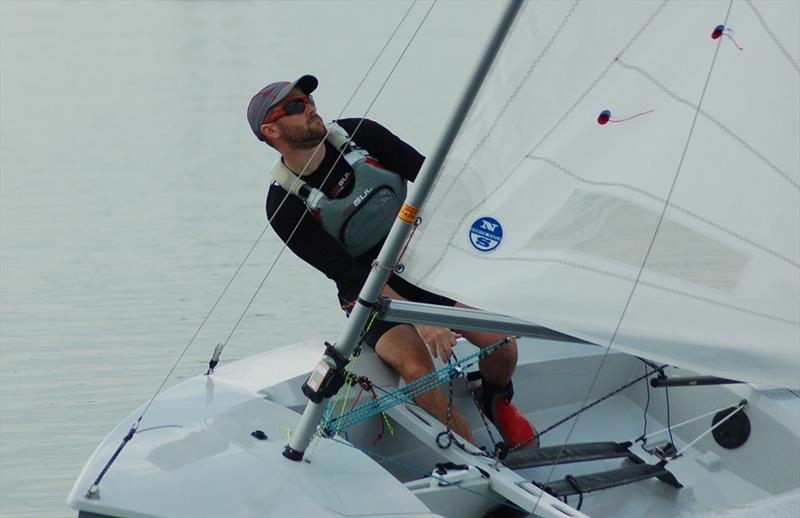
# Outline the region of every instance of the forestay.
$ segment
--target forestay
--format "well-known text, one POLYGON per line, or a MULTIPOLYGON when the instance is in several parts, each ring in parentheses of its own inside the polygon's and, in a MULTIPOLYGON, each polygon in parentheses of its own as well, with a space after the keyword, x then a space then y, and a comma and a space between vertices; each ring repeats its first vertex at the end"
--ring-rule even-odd
POLYGON ((423 222, 404 258, 405 278, 475 306, 512 315, 616 349, 705 373, 767 385, 800 387, 800 142, 798 2, 553 2, 530 2, 518 18, 421 215, 423 222))

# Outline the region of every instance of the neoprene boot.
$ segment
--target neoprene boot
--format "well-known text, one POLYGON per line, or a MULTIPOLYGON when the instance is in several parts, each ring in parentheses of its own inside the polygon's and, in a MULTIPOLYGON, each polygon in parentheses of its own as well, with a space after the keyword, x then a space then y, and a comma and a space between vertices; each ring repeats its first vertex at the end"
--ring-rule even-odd
POLYGON ((483 379, 480 392, 484 414, 494 423, 502 436, 505 443, 511 448, 535 448, 539 446, 539 435, 529 421, 511 401, 513 394, 513 385, 511 381, 504 389, 483 379))

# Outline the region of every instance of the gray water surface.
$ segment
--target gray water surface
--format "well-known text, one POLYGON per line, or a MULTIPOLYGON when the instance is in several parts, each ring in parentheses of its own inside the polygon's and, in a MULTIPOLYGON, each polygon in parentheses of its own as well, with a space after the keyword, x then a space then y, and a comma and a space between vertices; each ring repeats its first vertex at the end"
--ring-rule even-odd
MULTIPOLYGON (((411 2, 323 2, 1 1, 0 9, 0 517, 73 516, 63 501, 86 459, 109 430, 154 393, 265 226, 264 195, 274 152, 254 139, 244 117, 249 97, 266 83, 314 72, 322 82, 315 96, 323 118, 336 117, 411 2)), ((499 2, 439 2, 368 114, 425 152, 430 153, 478 53, 503 4, 499 2)), ((336 303, 334 285, 288 252, 283 255, 228 344, 222 361, 229 361, 309 338, 335 340, 344 319, 336 303)), ((214 345, 226 338, 282 247, 269 229, 166 385, 203 372, 214 345)), ((363 115, 431 3, 420 1, 345 114, 363 115)))

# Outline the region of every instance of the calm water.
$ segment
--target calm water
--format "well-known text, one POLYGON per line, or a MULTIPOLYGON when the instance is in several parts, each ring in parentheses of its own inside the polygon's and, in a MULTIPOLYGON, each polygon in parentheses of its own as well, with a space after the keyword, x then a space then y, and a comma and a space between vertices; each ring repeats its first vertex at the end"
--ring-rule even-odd
MULTIPOLYGON (((275 156, 252 136, 243 115, 250 96, 266 83, 311 72, 322 80, 316 100, 324 117, 336 117, 411 2, 155 2, 140 1, 82 2, 0 1, 0 397, 0 516, 71 516, 64 500, 84 461, 112 426, 152 395, 266 224, 263 208, 267 171, 275 156)), ((369 114, 429 154, 476 55, 503 4, 496 2, 443 2, 436 6, 369 114)), ((334 285, 286 252, 228 344, 223 360, 229 361, 313 336, 334 339, 343 319, 336 305, 334 285)), ((269 230, 168 383, 202 372, 215 344, 225 339, 282 246, 269 230)), ((419 3, 345 114, 362 116, 431 3, 419 3)))

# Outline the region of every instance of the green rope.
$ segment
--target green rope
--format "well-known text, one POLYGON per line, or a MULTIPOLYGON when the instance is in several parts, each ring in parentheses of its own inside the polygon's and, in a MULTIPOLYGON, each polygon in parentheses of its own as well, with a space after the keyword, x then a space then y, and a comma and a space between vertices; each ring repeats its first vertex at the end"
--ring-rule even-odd
MULTIPOLYGON (((357 345, 350 358, 350 362, 346 368, 346 380, 347 386, 344 398, 340 397, 339 391, 332 400, 328 402, 321 424, 314 435, 309 449, 309 453, 305 456, 305 461, 310 463, 316 451, 319 444, 319 439, 325 435, 339 434, 340 429, 341 419, 344 414, 347 403, 349 399, 350 392, 356 378, 355 374, 353 371, 359 358, 364 337, 369 331, 375 322, 378 312, 373 310, 370 319, 363 329, 357 345), (330 418, 336 411, 336 407, 340 399, 342 404, 339 418, 330 418), (332 423, 336 423, 336 428, 331 434, 330 427, 332 423)), ((390 425, 390 433, 394 435, 393 430, 390 425)))
POLYGON ((347 367, 346 382, 347 386, 344 397, 340 398, 339 391, 332 400, 328 403, 323 419, 323 424, 317 430, 313 437, 311 446, 308 453, 305 457, 305 461, 310 463, 317 450, 319 444, 319 440, 325 433, 331 423, 337 423, 336 429, 332 434, 338 434, 340 430, 339 421, 344 413, 349 399, 350 391, 355 381, 356 377, 353 371, 357 363, 359 355, 355 353, 351 357, 351 362, 347 367), (330 419, 336 411, 336 406, 341 399, 341 408, 339 418, 330 419))
POLYGON ((381 415, 383 419, 385 425, 391 436, 394 436, 395 434, 394 428, 391 424, 387 414, 384 412, 382 412, 381 415))
POLYGON ((350 393, 354 383, 354 375, 352 370, 355 366, 357 359, 352 364, 347 370, 347 386, 344 397, 342 401, 341 410, 339 416, 336 420, 336 430, 333 432, 337 435, 340 430, 342 416, 344 415, 348 400, 349 400, 350 393))

